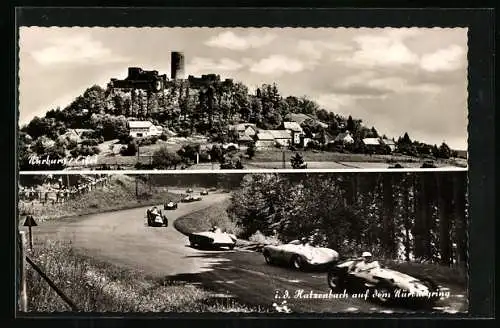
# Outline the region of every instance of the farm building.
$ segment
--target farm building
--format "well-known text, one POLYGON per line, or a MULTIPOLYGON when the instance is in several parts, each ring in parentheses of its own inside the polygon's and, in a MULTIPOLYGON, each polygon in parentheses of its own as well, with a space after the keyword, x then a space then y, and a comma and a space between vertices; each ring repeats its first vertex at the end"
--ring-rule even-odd
POLYGON ((388 139, 382 139, 382 143, 385 145, 387 145, 390 149, 392 153, 396 148, 396 145, 394 140, 388 139))

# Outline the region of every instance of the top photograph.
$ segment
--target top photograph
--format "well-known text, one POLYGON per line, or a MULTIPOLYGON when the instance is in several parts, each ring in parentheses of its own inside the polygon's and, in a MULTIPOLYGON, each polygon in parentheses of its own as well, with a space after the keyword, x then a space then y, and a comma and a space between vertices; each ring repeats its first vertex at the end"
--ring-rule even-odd
POLYGON ((314 170, 467 169, 468 121, 467 28, 200 28, 18 27, 18 171, 121 170, 146 171, 155 170, 220 171, 229 170, 314 170))

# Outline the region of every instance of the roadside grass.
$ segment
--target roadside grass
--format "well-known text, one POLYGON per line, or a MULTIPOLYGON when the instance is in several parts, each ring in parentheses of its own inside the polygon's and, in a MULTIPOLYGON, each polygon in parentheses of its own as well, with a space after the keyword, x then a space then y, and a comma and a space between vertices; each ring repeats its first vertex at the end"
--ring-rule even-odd
POLYGON ((37 221, 41 221, 96 213, 152 205, 162 203, 167 200, 180 201, 182 195, 171 193, 164 188, 155 188, 153 192, 149 193, 149 189, 142 186, 140 195, 136 198, 135 181, 133 178, 123 175, 112 175, 106 186, 98 188, 87 193, 65 202, 52 205, 43 205, 38 203, 32 206, 27 203, 19 202, 19 208, 22 215, 29 213, 34 216, 37 221))
POLYGON ((204 231, 208 230, 215 225, 222 229, 224 231, 238 235, 240 231, 240 227, 230 219, 227 213, 227 209, 230 201, 229 199, 222 202, 219 202, 209 207, 189 214, 189 215, 179 218, 174 222, 174 226, 177 230, 185 235, 189 235, 190 233, 204 231))
MULTIPOLYGON (((221 298, 206 290, 187 283, 175 281, 162 281, 146 276, 141 272, 123 268, 85 256, 74 249, 70 243, 48 241, 43 247, 38 247, 28 255, 65 295, 69 297, 82 312, 259 312, 268 311, 264 308, 244 305, 231 298, 221 298)), ((38 274, 31 268, 27 268, 28 312, 60 312, 71 311, 64 302, 38 274)))

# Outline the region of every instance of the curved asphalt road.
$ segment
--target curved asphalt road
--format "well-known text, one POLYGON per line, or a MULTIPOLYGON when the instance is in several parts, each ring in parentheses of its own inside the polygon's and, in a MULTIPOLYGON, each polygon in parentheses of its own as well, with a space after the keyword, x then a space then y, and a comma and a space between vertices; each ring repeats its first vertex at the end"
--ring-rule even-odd
MULTIPOLYGON (((310 299, 303 297, 311 293, 329 294, 329 289, 326 283, 326 274, 321 272, 298 272, 289 268, 272 266, 265 264, 262 254, 241 249, 230 251, 207 251, 190 248, 188 238, 172 227, 175 219, 224 200, 230 195, 226 193, 213 193, 203 197, 202 201, 187 204, 179 203, 179 209, 172 211, 164 211, 169 219, 169 227, 148 227, 145 223, 145 207, 90 215, 41 223, 34 230, 34 238, 58 240, 71 240, 74 246, 84 250, 93 257, 126 267, 137 269, 159 278, 200 284, 214 291, 216 296, 235 297, 242 303, 268 307, 275 303, 280 304, 283 299, 276 299, 287 290, 291 298, 286 300, 292 312, 408 312, 408 309, 383 307, 361 299, 340 299, 336 298, 310 299), (301 297, 294 296, 302 291, 301 297)), ((464 295, 451 294, 454 296, 442 303, 439 312, 466 311, 464 295)))

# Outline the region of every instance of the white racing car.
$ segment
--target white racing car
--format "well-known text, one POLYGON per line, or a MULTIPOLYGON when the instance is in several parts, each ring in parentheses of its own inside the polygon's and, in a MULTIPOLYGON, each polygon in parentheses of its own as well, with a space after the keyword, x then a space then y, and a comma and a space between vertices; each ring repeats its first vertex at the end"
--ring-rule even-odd
POLYGON ((286 244, 280 245, 267 245, 264 247, 262 252, 267 264, 274 264, 283 263, 291 266, 298 270, 304 270, 308 269, 326 267, 337 261, 339 257, 339 253, 332 249, 323 247, 318 247, 307 244, 298 240, 294 240, 286 244))
POLYGON ((206 248, 221 248, 226 247, 232 250, 235 246, 237 239, 236 235, 217 230, 211 229, 213 230, 193 233, 192 232, 189 236, 190 245, 193 247, 206 248))
POLYGON ((188 195, 184 197, 181 201, 184 203, 188 203, 197 201, 201 201, 203 199, 199 196, 196 196, 188 195))

